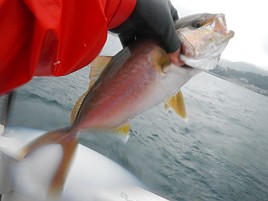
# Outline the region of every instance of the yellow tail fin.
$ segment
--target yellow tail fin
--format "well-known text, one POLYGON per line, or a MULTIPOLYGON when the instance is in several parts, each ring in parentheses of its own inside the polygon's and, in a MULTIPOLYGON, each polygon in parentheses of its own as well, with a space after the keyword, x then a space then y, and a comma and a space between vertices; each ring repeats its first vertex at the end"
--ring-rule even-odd
POLYGON ((62 158, 51 182, 48 194, 49 197, 54 198, 58 197, 61 193, 64 185, 65 179, 67 174, 73 157, 78 143, 77 140, 77 134, 76 136, 77 131, 74 129, 60 129, 53 131, 49 132, 38 138, 22 149, 21 152, 23 158, 27 157, 29 155, 37 149, 44 146, 51 144, 57 144, 61 145, 63 152, 62 158))

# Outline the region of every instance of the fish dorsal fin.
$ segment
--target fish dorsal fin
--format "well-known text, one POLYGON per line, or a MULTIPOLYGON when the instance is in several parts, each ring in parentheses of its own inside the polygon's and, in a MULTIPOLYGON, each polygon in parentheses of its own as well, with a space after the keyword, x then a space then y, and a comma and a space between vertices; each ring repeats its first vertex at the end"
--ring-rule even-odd
POLYGON ((180 91, 175 95, 166 99, 165 104, 165 109, 168 109, 170 107, 180 116, 184 119, 186 119, 186 110, 185 106, 184 99, 183 95, 181 91, 180 91))
POLYGON ((151 56, 154 66, 158 71, 163 72, 164 72, 163 70, 165 66, 167 66, 170 62, 167 54, 163 49, 159 48, 154 48, 152 52, 151 51, 151 56))
POLYGON ((122 140, 125 144, 128 141, 129 137, 130 128, 130 124, 128 123, 126 123, 124 124, 119 127, 114 129, 114 131, 118 138, 122 140))
POLYGON ((83 101, 90 90, 91 88, 99 77, 100 75, 103 71, 112 58, 111 56, 98 56, 92 63, 91 61, 90 76, 89 74, 90 81, 88 90, 81 96, 78 99, 75 104, 71 113, 71 123, 73 123, 74 122, 80 107, 83 101))
POLYGON ((90 82, 89 84, 90 88, 91 88, 105 68, 112 58, 111 56, 99 56, 94 60, 93 61, 90 65, 91 65, 89 79, 90 77, 90 82))
POLYGON ((70 120, 71 120, 71 124, 75 123, 74 122, 80 107, 81 107, 81 105, 87 94, 90 89, 90 87, 83 95, 79 97, 74 106, 72 110, 70 120))

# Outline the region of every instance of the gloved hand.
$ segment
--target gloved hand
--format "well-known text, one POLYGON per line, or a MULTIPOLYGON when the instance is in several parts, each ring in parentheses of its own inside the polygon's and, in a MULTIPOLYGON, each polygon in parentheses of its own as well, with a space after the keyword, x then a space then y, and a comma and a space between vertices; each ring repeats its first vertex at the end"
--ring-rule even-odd
POLYGON ((129 18, 121 25, 117 28, 110 30, 111 32, 118 33, 121 42, 123 46, 129 45, 131 43, 137 40, 148 38, 154 39, 160 42, 160 44, 165 50, 168 54, 171 62, 179 66, 185 64, 179 59, 180 53, 180 47, 181 45, 175 30, 174 23, 178 19, 178 15, 176 9, 174 8, 169 0, 137 0, 136 6, 133 12, 129 18))

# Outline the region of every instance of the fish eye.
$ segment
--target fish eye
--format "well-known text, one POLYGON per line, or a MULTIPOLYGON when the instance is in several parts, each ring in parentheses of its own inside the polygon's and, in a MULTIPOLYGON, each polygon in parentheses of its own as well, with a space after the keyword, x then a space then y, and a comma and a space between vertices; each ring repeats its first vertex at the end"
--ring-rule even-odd
POLYGON ((195 26, 193 27, 197 29, 203 26, 203 23, 200 21, 196 21, 198 22, 195 22, 193 26, 195 26))

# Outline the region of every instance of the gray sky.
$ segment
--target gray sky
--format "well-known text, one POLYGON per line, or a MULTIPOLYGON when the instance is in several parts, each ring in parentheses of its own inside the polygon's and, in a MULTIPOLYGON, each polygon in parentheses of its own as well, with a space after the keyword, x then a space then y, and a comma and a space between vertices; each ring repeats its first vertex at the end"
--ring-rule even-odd
POLYGON ((225 14, 228 29, 235 31, 235 36, 230 41, 228 45, 224 51, 221 58, 223 58, 232 61, 241 61, 251 63, 261 68, 268 70, 268 22, 267 24, 268 16, 267 7, 264 0, 244 1, 246 0, 226 0, 222 1, 216 0, 171 0, 172 4, 175 6, 178 11, 180 17, 181 17, 197 13, 221 13, 225 14))

